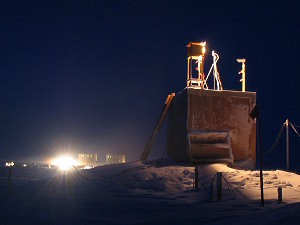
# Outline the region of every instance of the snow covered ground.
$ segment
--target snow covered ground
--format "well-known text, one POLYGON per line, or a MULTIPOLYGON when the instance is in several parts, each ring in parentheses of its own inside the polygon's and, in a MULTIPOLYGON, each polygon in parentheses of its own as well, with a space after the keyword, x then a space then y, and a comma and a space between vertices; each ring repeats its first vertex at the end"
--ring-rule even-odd
POLYGON ((51 225, 80 224, 300 224, 300 175, 278 170, 264 172, 265 208, 260 207, 259 171, 244 170, 231 168, 223 164, 202 164, 199 168, 199 190, 195 190, 193 182, 194 176, 194 167, 187 166, 164 160, 144 163, 138 161, 125 164, 103 166, 88 170, 75 171, 67 176, 55 170, 38 168, 13 168, 12 195, 7 195, 7 187, 6 168, 0 168, 0 224, 47 224, 51 225), (223 181, 223 201, 216 201, 216 190, 214 189, 213 201, 209 202, 209 187, 216 172, 221 172, 230 185, 223 181), (277 204, 277 189, 280 185, 283 190, 283 204, 277 204))

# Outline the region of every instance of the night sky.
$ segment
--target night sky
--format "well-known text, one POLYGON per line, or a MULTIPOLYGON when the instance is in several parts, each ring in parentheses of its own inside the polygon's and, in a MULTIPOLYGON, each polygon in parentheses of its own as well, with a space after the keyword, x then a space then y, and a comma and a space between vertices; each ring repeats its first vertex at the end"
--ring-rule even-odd
MULTIPOLYGON (((257 92, 258 99, 261 109, 263 151, 267 150, 273 143, 282 124, 287 117, 294 125, 300 125, 299 79, 299 8, 296 1, 201 1, 14 1, 0 1, 0 69, 1 73, 0 92, 1 107, 0 146, 0 159, 46 159, 64 151, 74 152, 83 151, 99 153, 101 160, 107 152, 125 152, 128 161, 138 159, 141 154, 168 93, 181 91, 186 86, 186 44, 191 41, 207 41, 205 72, 209 70, 212 60, 211 51, 216 50, 220 56, 218 66, 224 89, 241 90, 240 75, 241 64, 236 62, 235 58, 246 58, 246 90, 257 92)), ((285 167, 285 141, 283 136, 274 152, 265 156, 265 166, 285 167)), ((300 170, 300 139, 291 130, 291 168, 300 170)), ((158 138, 152 157, 159 156, 165 148, 164 129, 158 138)))

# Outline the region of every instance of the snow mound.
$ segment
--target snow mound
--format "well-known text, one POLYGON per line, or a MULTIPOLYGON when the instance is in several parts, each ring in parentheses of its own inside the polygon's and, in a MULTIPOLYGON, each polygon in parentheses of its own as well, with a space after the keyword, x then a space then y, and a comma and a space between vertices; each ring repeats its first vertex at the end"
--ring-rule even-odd
MULTIPOLYGON (((123 192, 134 194, 161 195, 176 197, 176 194, 180 196, 184 193, 194 191, 194 167, 178 164, 168 161, 156 161, 144 163, 140 161, 130 163, 111 165, 94 168, 93 170, 85 171, 85 176, 92 180, 97 180, 100 186, 107 191, 120 193, 123 192)), ((260 200, 260 184, 259 171, 255 170, 247 170, 231 168, 224 164, 201 164, 199 167, 199 187, 197 199, 208 200, 210 185, 217 172, 221 172, 224 178, 223 183, 223 191, 224 199, 231 199, 231 193, 229 189, 232 189, 236 198, 241 199, 260 200)), ((277 187, 283 188, 284 201, 289 203, 300 202, 299 188, 300 184, 300 175, 279 170, 274 170, 270 171, 264 171, 264 186, 265 198, 268 200, 277 200, 277 187)))
POLYGON ((194 167, 176 163, 166 160, 161 161, 143 162, 139 161, 123 164, 102 166, 89 170, 74 170, 66 175, 54 170, 13 170, 12 193, 7 195, 7 179, 5 175, 7 170, 0 172, 0 199, 7 204, 0 204, 0 224, 70 224, 74 225, 86 224, 172 224, 297 224, 300 218, 297 213, 300 209, 300 175, 279 170, 264 171, 265 208, 260 207, 259 171, 231 168, 224 164, 199 164, 199 189, 194 189, 194 178, 195 174, 194 167), (223 172, 222 201, 216 201, 216 195, 215 180, 212 182, 217 172, 223 172), (278 186, 283 188, 283 204, 276 204, 278 186), (209 201, 210 189, 213 183, 213 197, 212 202, 209 201))

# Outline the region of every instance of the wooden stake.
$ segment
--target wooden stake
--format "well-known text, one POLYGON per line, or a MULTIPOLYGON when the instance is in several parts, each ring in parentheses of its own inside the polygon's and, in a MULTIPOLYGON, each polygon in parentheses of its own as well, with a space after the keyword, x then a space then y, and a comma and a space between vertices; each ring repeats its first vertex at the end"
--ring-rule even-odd
POLYGON ((158 120, 155 126, 147 143, 140 159, 143 161, 147 160, 148 157, 151 151, 153 145, 163 123, 169 109, 171 105, 172 100, 175 95, 175 93, 171 93, 173 94, 169 94, 164 105, 158 120))

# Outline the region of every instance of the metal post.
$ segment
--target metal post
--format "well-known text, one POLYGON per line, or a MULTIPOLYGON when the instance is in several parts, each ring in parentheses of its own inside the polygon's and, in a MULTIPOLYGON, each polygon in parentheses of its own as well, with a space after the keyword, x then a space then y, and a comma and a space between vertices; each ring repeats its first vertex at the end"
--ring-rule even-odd
POLYGON ((188 56, 187 61, 187 87, 191 85, 189 83, 190 77, 190 70, 189 69, 190 59, 188 56))
POLYGON ((222 200, 222 172, 217 172, 217 200, 220 201, 222 200))
POLYGON ((250 115, 249 115, 252 119, 256 119, 257 120, 258 128, 258 138, 259 146, 260 164, 260 180, 261 198, 261 203, 262 207, 264 206, 264 202, 263 185, 263 181, 262 164, 262 154, 261 137, 261 127, 259 111, 259 107, 260 106, 256 105, 255 106, 250 113, 250 115))
POLYGON ((243 63, 242 66, 242 72, 243 70, 242 77, 242 81, 243 79, 242 86, 242 92, 245 92, 245 63, 243 63))
POLYGON ((209 197, 209 201, 212 202, 213 198, 213 183, 211 183, 210 188, 209 197))
POLYGON ((195 187, 198 191, 199 185, 199 178, 198 165, 196 165, 195 168, 195 174, 194 172, 195 176, 195 187))
POLYGON ((260 163, 260 180, 261 196, 261 204, 263 208, 264 206, 264 200, 263 183, 263 176, 262 167, 263 163, 262 154, 261 135, 261 129, 260 118, 259 113, 257 117, 258 126, 259 146, 260 163))
POLYGON ((71 182, 70 177, 68 173, 66 173, 66 177, 67 185, 68 195, 71 195, 72 191, 71 186, 71 182))
POLYGON ((204 74, 204 54, 203 57, 201 59, 201 87, 203 90, 204 86, 204 81, 205 83, 204 74))
POLYGON ((12 171, 12 166, 9 166, 8 169, 8 194, 11 194, 11 185, 12 171))
POLYGON ((289 169, 289 129, 288 125, 289 125, 288 119, 287 118, 285 123, 286 127, 286 162, 287 172, 289 169))
POLYGON ((242 92, 245 92, 245 88, 246 90, 245 85, 246 87, 245 81, 246 83, 245 79, 245 75, 246 77, 245 72, 245 65, 246 59, 237 59, 237 62, 242 63, 242 70, 238 73, 242 75, 242 79, 241 77, 240 82, 242 82, 242 92))
POLYGON ((278 187, 278 203, 282 203, 282 188, 280 187, 278 187))

